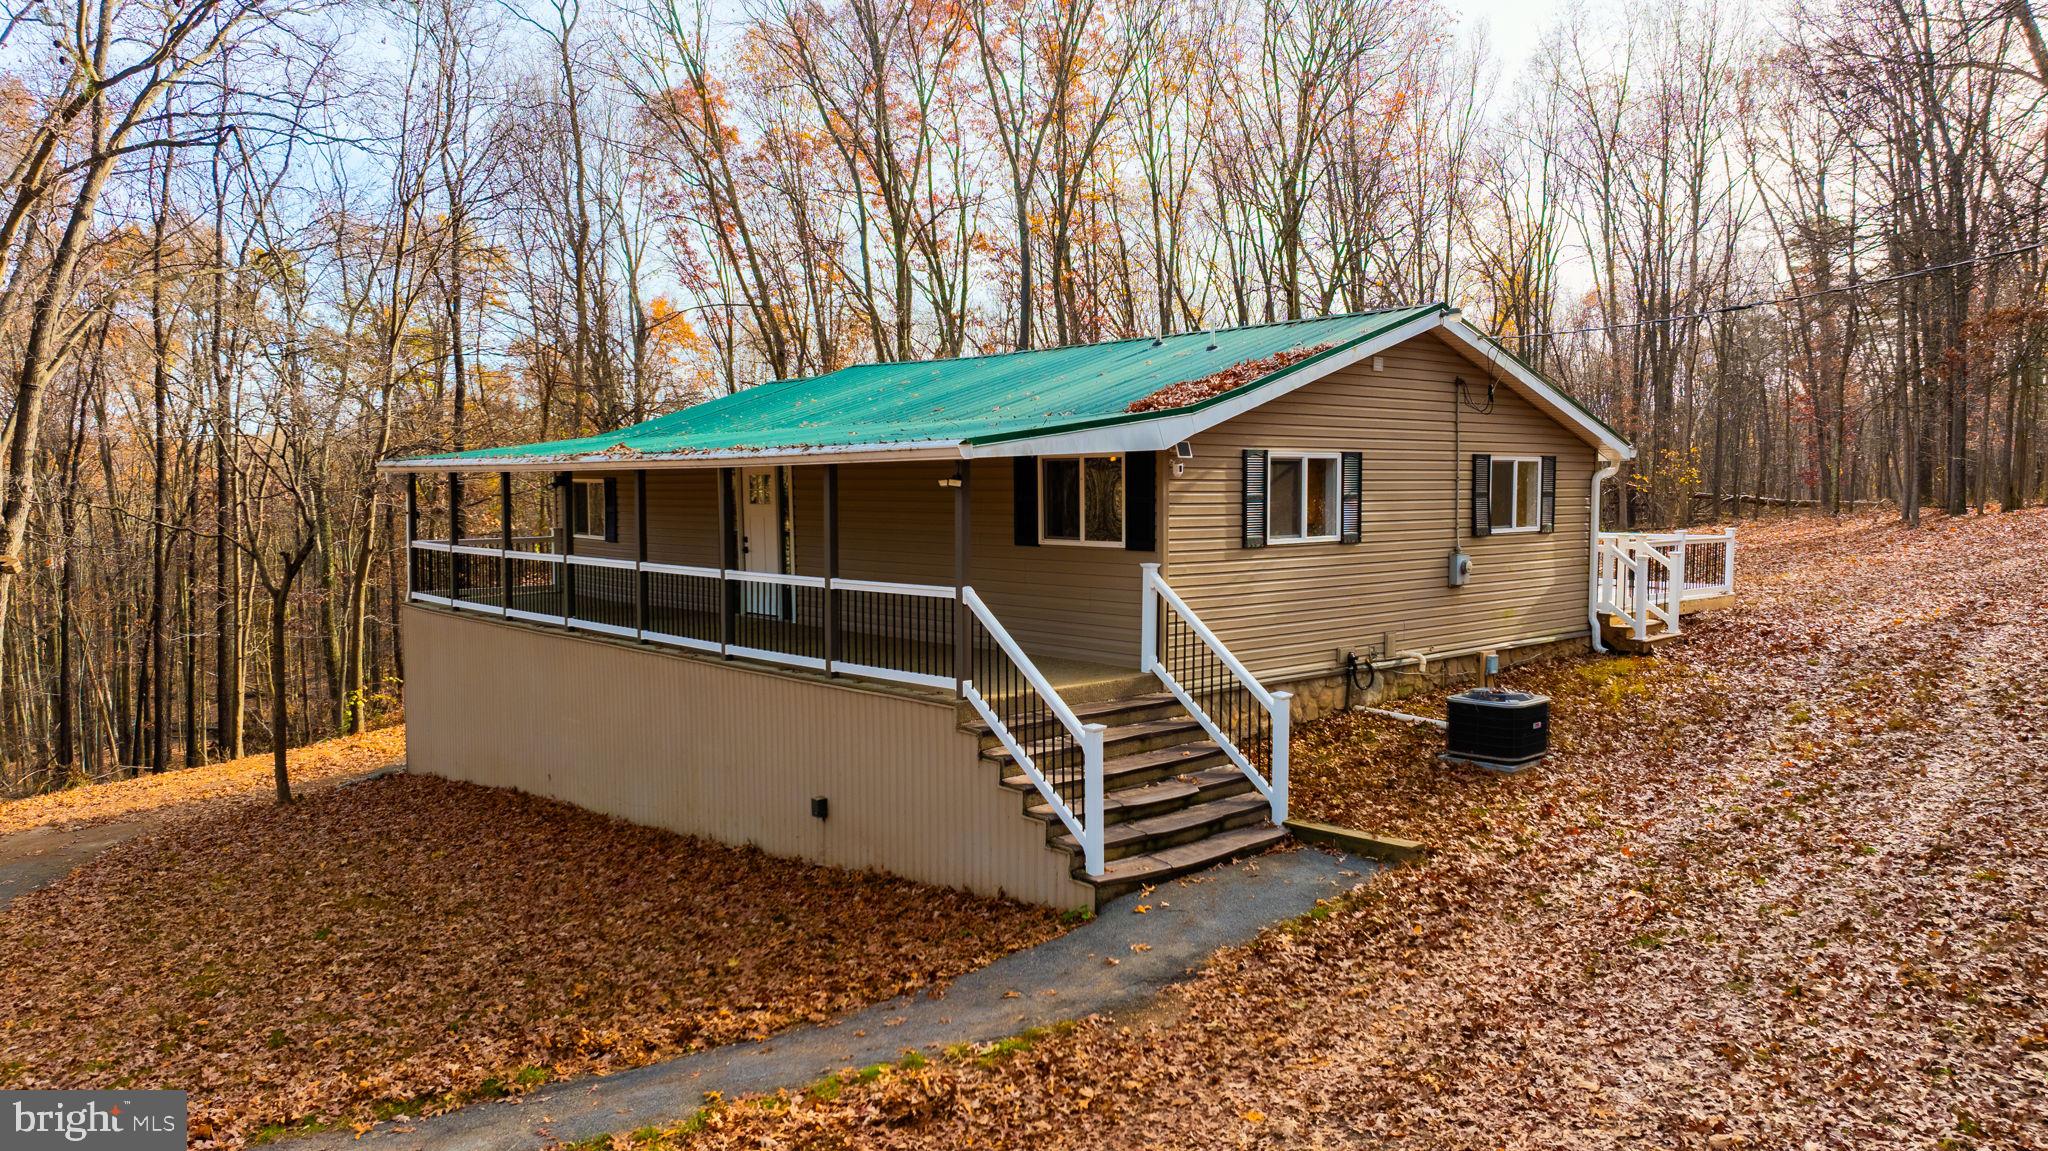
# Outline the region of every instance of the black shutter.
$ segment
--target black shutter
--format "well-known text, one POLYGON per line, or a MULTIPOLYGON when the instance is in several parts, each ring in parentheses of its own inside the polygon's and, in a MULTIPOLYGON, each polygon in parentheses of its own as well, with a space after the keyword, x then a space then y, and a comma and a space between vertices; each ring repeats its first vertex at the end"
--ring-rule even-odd
POLYGON ((1037 456, 1018 456, 1013 461, 1013 541, 1018 546, 1037 546, 1039 542, 1038 506, 1039 498, 1039 473, 1037 456))
POLYGON ((1475 537, 1485 537, 1490 535, 1490 486, 1491 456, 1487 454, 1473 454, 1472 459, 1471 508, 1471 534, 1475 537))
POLYGON ((1362 454, 1358 452, 1346 452, 1341 455, 1340 542, 1344 544, 1358 544, 1362 538, 1362 454))
POLYGON ((1242 521, 1242 546, 1246 548, 1259 548, 1267 545, 1267 490, 1268 452, 1258 449, 1248 449, 1243 452, 1242 521))
POLYGON ((1124 489, 1125 546, 1127 550, 1151 552, 1157 548, 1157 497, 1158 453, 1154 451, 1135 451, 1126 454, 1124 489))
POLYGON ((603 481, 604 521, 605 530, 604 537, 607 542, 617 542, 619 538, 619 524, 616 480, 612 477, 606 477, 603 481))
POLYGON ((588 511, 583 486, 571 476, 565 474, 564 486, 570 507, 569 527, 572 535, 584 535, 588 533, 588 511))
POLYGON ((1557 468, 1557 456, 1543 456, 1541 463, 1541 479, 1540 532, 1549 533, 1554 532, 1555 518, 1557 468))

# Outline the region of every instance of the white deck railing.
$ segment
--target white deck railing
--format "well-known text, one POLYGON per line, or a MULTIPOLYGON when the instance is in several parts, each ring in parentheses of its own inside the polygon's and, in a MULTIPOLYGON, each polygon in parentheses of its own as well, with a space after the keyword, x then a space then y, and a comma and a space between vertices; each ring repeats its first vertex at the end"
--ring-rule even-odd
POLYGON ((1291 735, 1291 693, 1268 691, 1160 576, 1157 563, 1142 564, 1141 671, 1151 672, 1269 802, 1273 823, 1282 824, 1287 819, 1289 754, 1291 735), (1268 765, 1263 775, 1254 758, 1263 751, 1268 765))
POLYGON ((962 590, 949 585, 922 585, 704 567, 530 550, 535 539, 514 539, 514 548, 415 539, 408 571, 408 597, 414 602, 770 663, 953 690, 960 682, 952 673, 951 615, 962 590), (828 652, 825 622, 827 596, 840 613, 871 617, 907 634, 862 634, 843 627, 836 636, 848 650, 828 652), (736 601, 732 613, 722 609, 729 597, 736 601))
POLYGON ((1717 532, 1700 533, 1684 531, 1661 533, 1600 532, 1595 550, 1596 609, 1621 618, 1635 639, 1647 639, 1653 624, 1664 623, 1664 634, 1678 634, 1684 603, 1734 594, 1736 534, 1733 528, 1717 532))

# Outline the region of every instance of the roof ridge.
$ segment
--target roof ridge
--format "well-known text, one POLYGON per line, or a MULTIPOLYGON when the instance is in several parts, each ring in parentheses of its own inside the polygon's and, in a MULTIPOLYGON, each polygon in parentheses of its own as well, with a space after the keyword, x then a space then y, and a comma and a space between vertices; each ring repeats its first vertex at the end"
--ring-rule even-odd
POLYGON ((1400 305, 1223 327, 1197 329, 1172 333, 1130 336, 1084 343, 1071 343, 974 354, 852 364, 813 376, 774 378, 749 387, 815 381, 843 372, 864 369, 895 369, 923 364, 942 364, 999 359, 1018 356, 1092 348, 1108 348, 1124 344, 1285 327, 1303 324, 1372 317, 1391 313, 1449 306, 1439 301, 1427 303, 1400 305))

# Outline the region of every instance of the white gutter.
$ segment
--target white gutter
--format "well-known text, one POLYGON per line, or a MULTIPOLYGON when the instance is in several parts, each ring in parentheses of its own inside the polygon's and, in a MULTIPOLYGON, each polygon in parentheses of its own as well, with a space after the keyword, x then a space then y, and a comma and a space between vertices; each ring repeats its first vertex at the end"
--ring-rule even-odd
POLYGON ((1596 653, 1604 653, 1608 650, 1602 640, 1598 606, 1599 584, 1599 545, 1601 500, 1600 496, 1602 482, 1616 473, 1621 465, 1614 461, 1594 473, 1590 480, 1589 551, 1588 620, 1590 629, 1592 650, 1596 653))
POLYGON ((433 474, 452 472, 479 473, 509 472, 612 472, 636 470, 705 469, 725 466, 794 463, 857 463, 917 460, 959 460, 966 454, 958 441, 916 441, 893 445, 861 444, 790 448, 737 449, 683 453, 650 453, 607 455, 599 453, 553 457, 537 455, 457 460, 403 459, 382 461, 376 466, 381 471, 433 474))

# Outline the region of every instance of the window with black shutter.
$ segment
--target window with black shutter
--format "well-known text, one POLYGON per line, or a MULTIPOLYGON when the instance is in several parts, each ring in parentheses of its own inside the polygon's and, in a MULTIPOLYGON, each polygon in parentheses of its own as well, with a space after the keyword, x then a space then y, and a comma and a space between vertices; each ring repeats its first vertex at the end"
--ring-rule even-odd
POLYGON ((1544 531, 1546 479, 1549 475, 1550 502, 1554 503, 1554 462, 1547 473, 1544 460, 1538 457, 1492 455, 1474 457, 1474 534, 1479 536, 1544 531), (1486 528, 1481 531, 1482 516, 1486 528))
POLYGON ((1246 449, 1243 453, 1242 500, 1242 546, 1246 548, 1259 548, 1267 545, 1267 452, 1257 449, 1246 449))
POLYGON ((616 498, 613 480, 600 478, 576 478, 570 487, 570 512, 572 533, 579 538, 608 541, 615 541, 616 498))
POLYGON ((1362 541, 1362 452, 1346 452, 1341 455, 1340 542, 1347 544, 1356 544, 1362 541))
POLYGON ((1126 455, 1043 457, 1038 458, 1038 539, 1043 544, 1120 547, 1126 544, 1126 455))
POLYGON ((1554 532, 1555 526, 1557 471, 1557 456, 1543 456, 1541 466, 1541 518, 1540 531, 1546 533, 1554 532))
POLYGON ((1152 451, 1127 452, 1124 474, 1125 509, 1124 514, 1126 550, 1153 552, 1157 547, 1157 453, 1152 451))
POLYGON ((1471 477, 1471 534, 1475 537, 1485 537, 1491 534, 1491 472, 1492 456, 1485 454, 1474 454, 1472 458, 1471 477))

